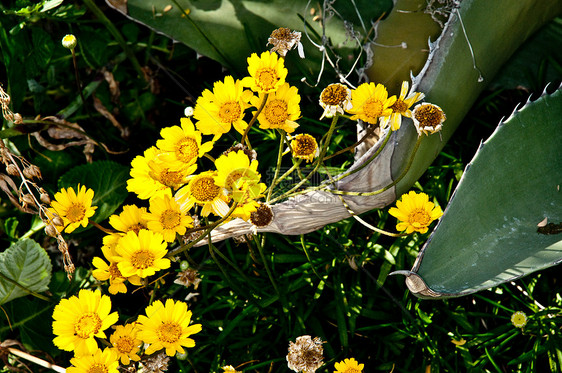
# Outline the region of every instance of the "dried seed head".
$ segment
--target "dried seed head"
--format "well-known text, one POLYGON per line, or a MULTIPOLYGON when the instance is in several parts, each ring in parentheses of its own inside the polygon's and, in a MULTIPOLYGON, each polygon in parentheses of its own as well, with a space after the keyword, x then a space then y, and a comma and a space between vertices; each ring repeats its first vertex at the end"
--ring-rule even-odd
POLYGON ((63 219, 59 216, 57 215, 53 217, 51 221, 55 226, 64 226, 64 224, 63 219))
POLYGON ((16 166, 13 164, 8 164, 6 168, 8 174, 12 176, 18 176, 19 174, 17 166, 16 166))
POLYGON ((30 194, 26 194, 22 196, 21 196, 20 200, 25 204, 28 205, 33 206, 37 205, 35 203, 35 198, 30 194))
POLYGON ((39 167, 38 167, 34 165, 29 165, 28 167, 24 168, 23 173, 26 178, 33 179, 33 178, 42 179, 41 171, 40 171, 39 167))
POLYGON ((22 116, 18 113, 15 113, 13 116, 13 120, 14 124, 22 124, 23 122, 22 116))
MULTIPOLYGON (((288 28, 283 28, 283 27, 273 31, 269 37, 267 45, 272 44, 271 52, 277 52, 281 56, 286 56, 287 52, 295 47, 295 46, 299 48, 299 54, 304 54, 302 51, 302 45, 300 42, 301 37, 301 33, 296 31, 292 31, 288 28)), ((301 58, 305 58, 302 55, 301 58)))
POLYGON ((55 237, 58 235, 58 231, 53 225, 49 224, 45 226, 45 233, 46 235, 51 237, 55 237))
POLYGON ((250 222, 258 228, 262 228, 268 226, 272 221, 274 217, 274 214, 270 206, 261 202, 255 211, 250 214, 250 222))
POLYGON ((297 337, 296 342, 290 341, 287 358, 288 368, 296 372, 302 372, 313 373, 323 365, 323 351, 322 342, 318 336, 313 339, 308 335, 297 337))
POLYGON ((197 289, 199 284, 202 280, 198 277, 199 275, 198 271, 190 268, 188 268, 178 273, 176 280, 174 280, 174 283, 186 287, 193 285, 194 289, 197 289))
POLYGON ((441 131, 443 122, 446 120, 446 115, 440 107, 434 104, 428 103, 417 104, 412 113, 412 118, 419 137, 422 133, 426 135, 441 131))
POLYGON ((50 197, 47 192, 41 191, 40 197, 40 201, 45 204, 48 205, 50 205, 51 201, 50 197))

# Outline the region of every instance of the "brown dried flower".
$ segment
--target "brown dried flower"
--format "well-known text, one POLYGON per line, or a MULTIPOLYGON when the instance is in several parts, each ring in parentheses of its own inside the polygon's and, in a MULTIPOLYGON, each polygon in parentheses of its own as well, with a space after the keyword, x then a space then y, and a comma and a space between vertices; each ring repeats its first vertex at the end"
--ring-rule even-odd
POLYGON ((174 281, 175 284, 181 285, 187 287, 193 285, 194 289, 197 289, 199 284, 202 280, 197 276, 199 275, 198 271, 190 268, 186 268, 188 269, 182 271, 178 273, 177 277, 174 281))
POLYGON ((250 218, 250 222, 257 227, 260 228, 266 227, 268 225, 272 222, 274 215, 273 211, 269 205, 263 203, 259 203, 259 205, 255 211, 251 213, 250 218))
POLYGON ((323 353, 322 340, 318 337, 312 338, 308 334, 303 336, 297 337, 296 342, 290 341, 287 358, 288 368, 296 372, 313 373, 323 365, 323 353))
POLYGON ((292 49, 296 46, 298 48, 299 54, 304 59, 304 54, 302 46, 300 42, 301 37, 301 33, 296 31, 292 31, 288 28, 281 28, 274 30, 269 37, 267 45, 272 44, 271 52, 277 52, 281 56, 286 56, 287 52, 292 49))
POLYGON ((159 373, 167 371, 170 359, 165 352, 161 352, 161 353, 154 355, 148 357, 141 362, 143 369, 142 371, 146 373, 159 373))

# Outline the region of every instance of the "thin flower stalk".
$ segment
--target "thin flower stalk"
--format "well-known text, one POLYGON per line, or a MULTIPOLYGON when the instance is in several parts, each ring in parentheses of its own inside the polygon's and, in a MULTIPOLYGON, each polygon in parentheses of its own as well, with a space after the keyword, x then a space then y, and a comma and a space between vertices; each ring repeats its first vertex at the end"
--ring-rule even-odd
POLYGON ((279 175, 282 160, 283 154, 283 147, 285 140, 285 133, 283 130, 279 130, 280 136, 280 142, 279 147, 276 167, 273 179, 269 188, 266 199, 266 203, 267 201, 268 203, 271 198, 274 185, 276 185, 277 179, 279 175))
POLYGON ((251 119, 242 136, 240 143, 242 144, 246 143, 246 144, 251 151, 252 148, 248 138, 248 134, 251 128, 257 119, 259 114, 261 113, 267 101, 269 94, 265 94, 260 106, 251 119))
POLYGON ((265 268, 269 278, 277 294, 277 295, 281 296, 279 289, 267 262, 266 258, 264 254, 263 248, 259 241, 259 240, 254 234, 254 240, 258 249, 262 262, 265 268))

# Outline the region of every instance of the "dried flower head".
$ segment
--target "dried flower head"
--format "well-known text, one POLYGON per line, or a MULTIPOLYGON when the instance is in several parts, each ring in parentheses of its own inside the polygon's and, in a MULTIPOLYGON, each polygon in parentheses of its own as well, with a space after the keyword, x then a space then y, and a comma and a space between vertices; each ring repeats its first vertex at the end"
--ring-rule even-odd
POLYGON ((257 160, 257 152, 253 149, 251 150, 246 146, 244 144, 238 143, 237 144, 229 148, 221 154, 226 155, 232 152, 236 152, 240 150, 241 150, 247 155, 250 160, 250 161, 257 160))
POLYGON ((323 352, 322 341, 318 336, 313 339, 308 335, 297 337, 296 342, 290 342, 287 356, 288 368, 296 372, 314 373, 323 363, 323 352))
POLYGON ((273 211, 269 205, 263 203, 259 203, 259 205, 255 211, 251 213, 250 218, 250 222, 255 226, 259 228, 265 227, 271 223, 273 219, 274 215, 273 211))
POLYGON ((314 137, 308 134, 299 134, 291 138, 291 143, 290 143, 292 151, 293 157, 296 158, 304 159, 308 162, 310 162, 319 155, 319 148, 317 143, 314 137))
POLYGON ((167 371, 170 359, 165 352, 161 352, 161 353, 151 356, 144 358, 141 363, 143 368, 141 372, 148 373, 161 373, 167 371))
POLYGON ((177 277, 174 281, 175 284, 181 285, 187 288, 193 284, 194 289, 197 289, 200 282, 199 274, 197 270, 188 268, 178 273, 177 277))
POLYGON ((319 102, 324 111, 320 119, 333 117, 337 113, 344 114, 344 111, 348 111, 352 108, 351 99, 351 89, 344 85, 338 83, 334 83, 327 86, 321 93, 319 102))
POLYGON ((442 109, 438 106, 430 103, 423 103, 417 105, 412 112, 412 119, 413 121, 419 136, 423 133, 426 135, 438 132, 442 129, 442 123, 446 120, 446 116, 442 109))
POLYGON ((271 52, 277 52, 281 56, 286 56, 287 52, 297 46, 300 58, 304 58, 304 54, 302 45, 300 42, 301 36, 301 32, 292 31, 288 28, 281 27, 273 31, 269 37, 267 45, 272 44, 271 52))

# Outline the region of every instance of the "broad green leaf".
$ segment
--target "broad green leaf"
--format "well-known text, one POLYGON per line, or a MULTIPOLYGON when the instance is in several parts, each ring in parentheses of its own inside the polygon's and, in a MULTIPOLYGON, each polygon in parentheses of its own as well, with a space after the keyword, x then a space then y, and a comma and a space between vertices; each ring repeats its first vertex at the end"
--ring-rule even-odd
MULTIPOLYGON (((280 27, 287 27, 298 31, 304 31, 303 17, 314 30, 307 30, 315 38, 315 33, 323 34, 310 13, 306 13, 308 0, 238 1, 178 0, 179 1, 157 0, 148 2, 143 0, 106 0, 106 2, 131 18, 190 47, 199 53, 215 60, 239 73, 245 73, 248 56, 253 52, 259 53, 266 50, 267 40, 272 31, 280 27)), ((388 0, 371 1, 367 0, 355 0, 359 13, 348 2, 335 2, 333 5, 346 21, 364 38, 368 32, 371 22, 388 10, 391 4, 388 0), (357 13, 361 14, 362 20, 358 19, 357 13)), ((326 36, 331 39, 332 44, 348 51, 357 47, 349 38, 349 30, 340 18, 329 15, 324 21, 327 27, 326 36)), ((307 59, 296 62, 305 64, 315 73, 319 71, 320 55, 306 39, 304 32, 301 39, 305 45, 307 59), (316 57, 311 58, 314 52, 316 57)), ((293 60, 292 55, 287 56, 293 60)))
POLYGON ((2 275, 0 278, 0 305, 5 303, 13 299, 27 295, 31 292, 41 292, 47 290, 51 278, 52 266, 49 258, 45 250, 34 241, 30 239, 25 239, 17 242, 0 254, 0 272, 2 275))
POLYGON ((562 260, 562 229, 556 230, 562 223, 562 127, 560 121, 562 114, 562 89, 551 95, 546 95, 534 102, 528 103, 498 127, 494 133, 480 148, 472 161, 468 166, 440 222, 421 251, 411 273, 407 274, 407 286, 417 295, 424 297, 444 297, 459 296, 495 286, 557 264, 562 260), (550 226, 550 234, 539 232, 538 226, 545 218, 554 226, 550 226))
POLYGON ((92 219, 96 222, 101 222, 110 216, 123 202, 128 194, 126 187, 126 182, 128 178, 129 168, 112 161, 98 161, 92 163, 78 166, 70 170, 59 179, 59 189, 71 187, 76 188, 78 184, 86 186, 94 191, 94 195, 92 205, 98 207, 92 219))

